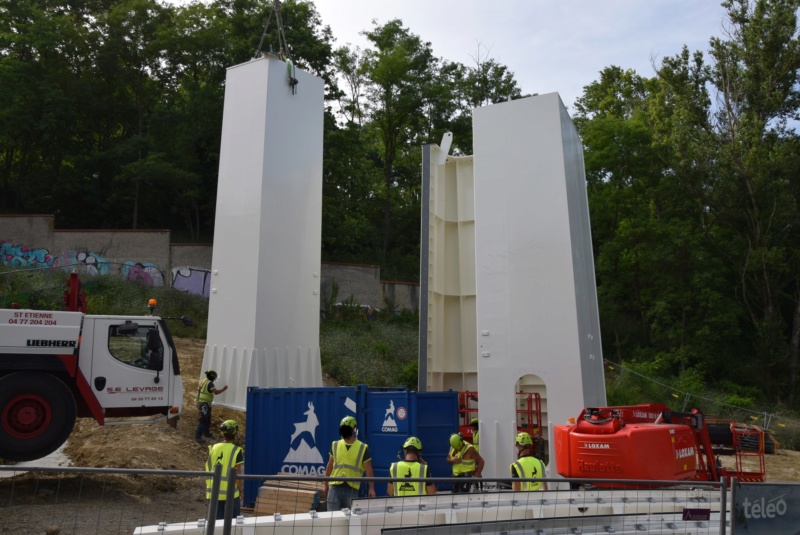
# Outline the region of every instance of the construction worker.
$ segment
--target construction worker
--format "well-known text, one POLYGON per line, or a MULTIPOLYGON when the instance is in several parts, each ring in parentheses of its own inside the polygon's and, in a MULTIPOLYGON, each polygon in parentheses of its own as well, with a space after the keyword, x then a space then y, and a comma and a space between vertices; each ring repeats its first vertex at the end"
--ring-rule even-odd
MULTIPOLYGON (((422 444, 418 437, 411 436, 403 443, 404 460, 390 464, 390 477, 397 478, 398 474, 403 478, 427 478, 431 477, 427 463, 421 458, 422 444)), ((431 481, 403 481, 402 483, 398 480, 388 485, 386 493, 390 496, 402 496, 432 494, 436 494, 436 485, 431 481)))
MULTIPOLYGON (((518 453, 518 460, 510 465, 510 470, 512 478, 527 479, 542 478, 545 474, 545 466, 543 462, 534 456, 534 442, 531 436, 526 432, 522 432, 516 435, 515 443, 518 453)), ((513 483, 513 491, 532 491, 547 490, 547 482, 541 481, 518 481, 513 483)))
POLYGON ((480 452, 479 441, 479 419, 476 417, 472 417, 470 424, 473 430, 472 443, 478 453, 480 452))
POLYGON ((220 389, 216 388, 214 382, 218 376, 216 370, 210 369, 205 372, 206 378, 199 384, 197 397, 198 419, 198 425, 195 434, 195 441, 200 444, 204 444, 203 437, 209 438, 213 437, 210 431, 211 425, 211 405, 215 395, 219 395, 228 389, 227 385, 220 389))
MULTIPOLYGON (((357 423, 355 417, 347 416, 340 421, 339 432, 342 440, 333 441, 325 473, 325 477, 346 477, 350 478, 366 476, 370 478, 374 477, 371 461, 371 456, 368 446, 357 439, 357 423)), ((327 511, 336 511, 350 508, 352 500, 358 496, 360 481, 325 481, 324 485, 324 491, 327 495, 327 511)), ((374 480, 367 483, 369 487, 368 496, 375 497, 374 480)))
MULTIPOLYGON (((461 433, 456 433, 451 435, 449 442, 451 447, 448 454, 447 462, 452 465, 453 477, 460 477, 471 478, 473 477, 480 478, 484 465, 484 460, 476 450, 473 445, 465 441, 461 433)), ((472 482, 466 482, 453 485, 453 493, 469 492, 472 482)))
MULTIPOLYGON (((239 425, 233 420, 227 420, 221 424, 220 428, 224 441, 208 447, 209 453, 205 466, 206 471, 213 472, 218 464, 222 466, 222 474, 216 514, 216 519, 223 519, 227 495, 227 485, 228 471, 232 469, 236 470, 237 475, 241 475, 243 471, 244 457, 243 449, 234 444, 239 425)), ((236 483, 237 487, 234 496, 233 518, 240 516, 240 502, 243 496, 243 479, 237 478, 236 483)), ((212 479, 206 479, 206 499, 210 501, 213 481, 212 479)))

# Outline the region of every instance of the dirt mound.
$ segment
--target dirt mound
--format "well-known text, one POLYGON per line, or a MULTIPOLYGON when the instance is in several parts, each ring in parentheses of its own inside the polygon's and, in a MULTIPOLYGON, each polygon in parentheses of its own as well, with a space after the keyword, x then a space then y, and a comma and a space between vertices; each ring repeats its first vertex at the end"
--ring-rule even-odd
MULTIPOLYGON (((78 421, 65 449, 65 453, 74 466, 146 469, 182 470, 202 470, 208 448, 193 441, 198 415, 195 402, 202 363, 205 341, 200 339, 175 339, 184 387, 184 410, 175 429, 164 422, 148 425, 134 425, 128 424, 99 426, 91 419, 82 419, 78 421)), ((217 440, 221 440, 218 430, 220 424, 227 419, 236 420, 240 427, 238 444, 242 447, 246 431, 244 412, 218 407, 214 407, 212 414, 212 430, 217 440)))

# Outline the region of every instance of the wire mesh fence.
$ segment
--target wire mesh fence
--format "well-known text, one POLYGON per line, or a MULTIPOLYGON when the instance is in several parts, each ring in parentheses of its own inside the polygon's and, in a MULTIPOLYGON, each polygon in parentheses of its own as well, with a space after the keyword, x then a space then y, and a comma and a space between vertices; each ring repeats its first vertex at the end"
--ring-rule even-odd
POLYGON ((162 522, 185 523, 207 517, 207 506, 204 493, 206 472, 72 468, 23 468, 0 466, 0 534, 98 535, 131 534, 139 526, 162 522))
MULTIPOLYGON (((258 483, 258 493, 248 497, 239 518, 217 519, 205 497, 206 481, 214 476, 208 472, 75 468, 18 468, 0 466, 0 534, 90 535, 176 533, 206 535, 213 533, 311 535, 378 535, 385 530, 401 534, 408 531, 452 534, 469 533, 684 533, 713 534, 728 533, 731 493, 718 483, 676 484, 672 482, 616 482, 627 488, 597 488, 590 481, 548 480, 549 490, 534 492, 513 492, 511 479, 483 480, 482 488, 476 485, 470 493, 439 492, 432 495, 355 498, 349 508, 327 512, 322 486, 326 478, 246 475, 241 477, 258 483)), ((460 481, 453 478, 437 478, 439 489, 460 481)), ((389 483, 389 478, 373 478, 376 483, 389 483)))

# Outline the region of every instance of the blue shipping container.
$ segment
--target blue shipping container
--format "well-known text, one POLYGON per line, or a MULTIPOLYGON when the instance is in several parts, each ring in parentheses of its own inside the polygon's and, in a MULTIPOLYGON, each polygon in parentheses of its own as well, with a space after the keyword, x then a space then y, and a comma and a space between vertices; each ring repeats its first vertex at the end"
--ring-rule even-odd
MULTIPOLYGON (((366 399, 366 416, 367 426, 366 441, 371 450, 373 470, 376 477, 389 477, 390 465, 403 457, 402 445, 409 436, 415 436, 423 442, 423 457, 429 466, 429 474, 440 477, 452 477, 452 470, 446 460, 449 449, 449 436, 458 430, 458 421, 457 392, 441 392, 421 393, 412 391, 392 392, 368 391, 366 399)), ((380 496, 386 496, 386 484, 377 484, 376 493, 380 496)), ((438 485, 443 491, 451 485, 438 485)))
MULTIPOLYGON (((360 427, 364 426, 362 417, 366 390, 360 387, 324 387, 303 389, 295 388, 248 388, 247 401, 245 451, 245 469, 247 474, 272 475, 284 472, 300 475, 324 475, 331 443, 338 438, 339 420, 348 415, 356 417, 360 427)), ((255 481, 245 481, 245 504, 254 504, 261 483, 255 481)))
MULTIPOLYGON (((423 442, 423 455, 435 476, 450 477, 451 471, 445 460, 449 447, 448 436, 458 429, 457 392, 418 393, 402 388, 370 388, 360 385, 353 387, 292 388, 252 388, 248 389, 245 446, 245 470, 247 474, 272 475, 283 472, 306 476, 324 475, 332 442, 340 438, 338 434, 339 423, 344 416, 354 416, 358 422, 359 438, 369 445, 375 477, 388 477, 390 464, 396 461, 406 438, 411 435, 418 436, 423 442)), ((252 505, 256 500, 260 481, 245 481, 245 504, 252 505)), ((386 484, 376 486, 377 495, 386 495, 386 484)))

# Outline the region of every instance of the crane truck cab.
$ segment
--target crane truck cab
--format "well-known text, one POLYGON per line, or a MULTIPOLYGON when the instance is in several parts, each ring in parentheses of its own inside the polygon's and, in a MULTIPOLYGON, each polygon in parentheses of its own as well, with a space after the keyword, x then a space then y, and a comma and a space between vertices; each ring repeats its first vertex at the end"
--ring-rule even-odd
POLYGON ((77 417, 93 417, 102 427, 108 418, 162 415, 159 419, 139 420, 125 423, 148 423, 178 417, 182 411, 183 391, 177 352, 166 322, 158 316, 87 315, 81 312, 0 309, 0 458, 18 461, 34 460, 45 456, 59 448, 71 433, 77 417))

